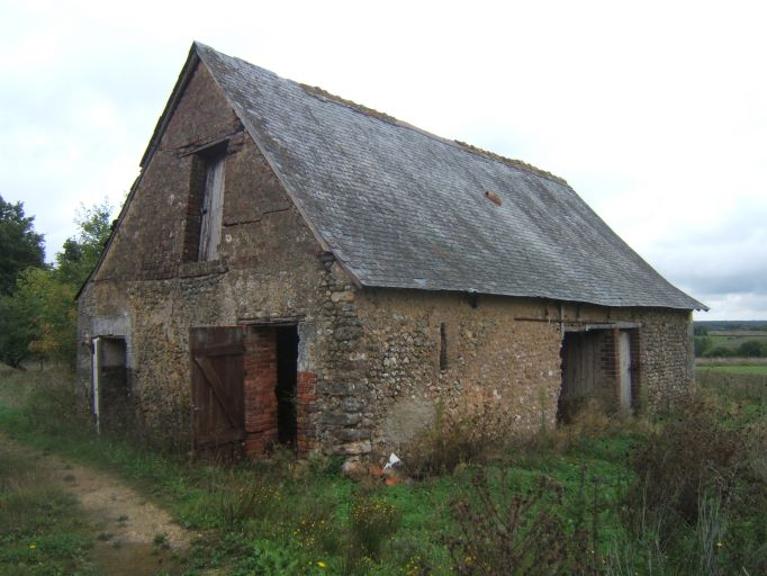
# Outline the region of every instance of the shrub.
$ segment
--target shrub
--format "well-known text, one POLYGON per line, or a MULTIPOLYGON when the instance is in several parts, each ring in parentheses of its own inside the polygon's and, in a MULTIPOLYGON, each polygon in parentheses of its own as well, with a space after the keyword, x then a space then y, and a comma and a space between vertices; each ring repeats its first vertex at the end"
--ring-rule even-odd
POLYGON ((297 501, 295 505, 301 510, 290 536, 297 547, 308 552, 320 552, 324 555, 335 556, 343 549, 343 539, 337 524, 335 512, 336 503, 329 499, 320 497, 308 499, 303 501, 297 501))
POLYGON ((767 505, 767 478, 764 473, 764 455, 767 451, 767 425, 764 421, 745 427, 734 422, 729 413, 710 399, 698 396, 681 402, 657 432, 647 435, 632 455, 631 462, 638 478, 627 494, 627 521, 638 539, 651 525, 656 535, 656 547, 674 567, 673 573, 717 574, 734 573, 764 573, 767 568, 767 522, 763 516, 767 505))
POLYGON ((660 430, 647 436, 645 442, 636 448, 632 456, 631 464, 639 479, 633 490, 631 510, 643 511, 643 503, 647 503, 652 511, 667 517, 667 523, 669 527, 681 520, 693 526, 698 517, 698 506, 707 488, 726 494, 731 490, 741 455, 740 450, 741 440, 737 431, 723 428, 715 413, 715 407, 700 397, 691 397, 681 401, 660 430))
POLYGON ((704 352, 704 357, 731 357, 735 355, 735 352, 729 348, 722 346, 717 346, 704 352))
POLYGON ((488 402, 476 408, 449 413, 440 405, 437 409, 435 418, 431 426, 425 429, 410 442, 403 452, 403 461, 408 475, 417 478, 450 473, 460 464, 484 462, 492 453, 498 453, 511 438, 504 415, 488 402))
POLYGON ((706 352, 710 350, 713 344, 713 340, 709 337, 705 335, 695 335, 694 338, 694 355, 697 357, 705 356, 706 352))
POLYGON ((246 521, 265 517, 282 498, 280 487, 252 479, 244 482, 231 483, 219 492, 219 513, 223 527, 230 530, 241 528, 246 521))
POLYGON ((763 357, 767 356, 767 342, 762 342, 755 340, 749 340, 740 344, 737 349, 737 356, 744 357, 763 357))
POLYGON ((592 573, 593 556, 590 536, 583 526, 576 527, 575 533, 569 534, 561 517, 557 512, 562 506, 563 487, 546 477, 540 477, 532 490, 521 494, 512 494, 506 503, 496 501, 486 473, 482 469, 473 477, 471 493, 453 504, 453 515, 459 527, 459 535, 447 541, 454 571, 460 575, 475 575, 582 574, 592 573))

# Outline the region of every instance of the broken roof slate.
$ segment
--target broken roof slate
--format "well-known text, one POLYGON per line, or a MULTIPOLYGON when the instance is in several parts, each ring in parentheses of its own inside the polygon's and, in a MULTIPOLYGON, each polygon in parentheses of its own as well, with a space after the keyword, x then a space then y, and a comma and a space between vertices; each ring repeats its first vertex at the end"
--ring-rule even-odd
POLYGON ((263 69, 195 42, 193 50, 205 64, 316 235, 362 286, 472 292, 592 303, 597 305, 705 309, 704 305, 672 286, 615 234, 564 181, 517 161, 511 161, 428 133, 387 116, 280 77, 263 69), (485 192, 497 194, 502 204, 489 201, 485 192))

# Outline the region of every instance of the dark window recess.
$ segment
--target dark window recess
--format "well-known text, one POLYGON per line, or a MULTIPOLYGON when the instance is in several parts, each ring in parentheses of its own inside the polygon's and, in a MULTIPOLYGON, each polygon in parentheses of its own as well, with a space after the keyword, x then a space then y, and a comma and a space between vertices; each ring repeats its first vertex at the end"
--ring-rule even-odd
POLYGON ((444 322, 440 324, 440 351, 439 360, 440 370, 446 370, 448 367, 447 341, 446 326, 444 322))
POLYGON ((114 433, 125 433, 132 430, 133 418, 133 407, 127 363, 127 348, 125 339, 120 337, 100 337, 95 348, 98 355, 98 368, 97 375, 98 381, 95 386, 98 390, 99 414, 99 422, 101 430, 114 433))
POLYGON ((184 261, 206 261, 218 259, 222 225, 225 170, 226 142, 204 150, 193 156, 192 161, 189 202, 187 212, 187 223, 184 240, 184 261))
POLYGON ((277 356, 277 383, 275 392, 277 397, 277 420, 278 442, 295 450, 297 437, 297 415, 296 410, 297 394, 297 370, 298 344, 299 340, 297 326, 277 327, 276 332, 277 356))

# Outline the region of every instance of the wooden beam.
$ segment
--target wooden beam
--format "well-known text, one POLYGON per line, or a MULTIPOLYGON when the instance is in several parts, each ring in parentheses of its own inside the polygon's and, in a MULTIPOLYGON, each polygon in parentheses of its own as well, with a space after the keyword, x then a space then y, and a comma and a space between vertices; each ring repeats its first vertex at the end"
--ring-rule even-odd
POLYGON ((515 317, 514 321, 535 322, 576 326, 582 327, 581 330, 598 329, 609 329, 613 328, 622 329, 629 329, 641 327, 641 323, 624 321, 600 321, 578 320, 551 318, 553 319, 526 317, 515 317))

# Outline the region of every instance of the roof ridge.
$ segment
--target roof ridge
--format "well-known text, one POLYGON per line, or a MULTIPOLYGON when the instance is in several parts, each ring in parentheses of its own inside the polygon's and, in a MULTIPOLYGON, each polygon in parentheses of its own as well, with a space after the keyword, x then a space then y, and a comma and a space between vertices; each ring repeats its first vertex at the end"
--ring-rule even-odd
POLYGON ((352 110, 395 126, 410 129, 420 133, 430 138, 452 146, 457 146, 464 150, 491 160, 497 161, 513 167, 556 182, 565 186, 570 187, 565 179, 537 167, 522 160, 510 158, 488 150, 454 139, 443 137, 401 120, 388 114, 366 106, 332 93, 320 87, 288 80, 295 83, 308 94, 317 98, 345 106, 352 110))

